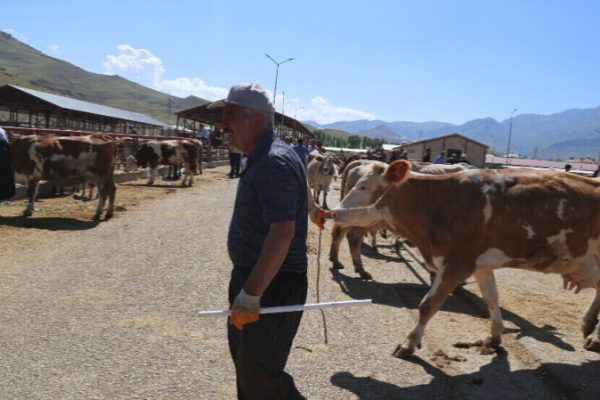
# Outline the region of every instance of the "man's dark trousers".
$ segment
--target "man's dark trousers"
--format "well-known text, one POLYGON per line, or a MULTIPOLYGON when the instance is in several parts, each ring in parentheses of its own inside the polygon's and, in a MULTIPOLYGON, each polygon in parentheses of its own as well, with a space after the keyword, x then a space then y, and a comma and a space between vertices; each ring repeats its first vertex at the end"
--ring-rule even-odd
MULTIPOLYGON (((228 325, 228 335, 230 351, 236 368, 238 399, 243 400, 288 400, 305 399, 298 391, 291 376, 284 371, 294 338, 302 317, 302 312, 284 313, 261 315, 258 321, 245 325, 243 331, 238 331, 233 325, 228 325)), ((305 273, 287 272, 280 271, 275 277, 261 298, 261 307, 304 304, 306 300, 307 290, 307 278, 305 273)), ((232 303, 244 284, 251 271, 250 269, 233 269, 229 289, 229 301, 232 303)))

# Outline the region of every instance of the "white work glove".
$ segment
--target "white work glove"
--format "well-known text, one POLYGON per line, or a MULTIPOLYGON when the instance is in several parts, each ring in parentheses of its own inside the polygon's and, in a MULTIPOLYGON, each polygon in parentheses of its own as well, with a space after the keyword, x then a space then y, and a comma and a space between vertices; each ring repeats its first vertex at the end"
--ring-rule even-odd
POLYGON ((228 323, 234 325, 238 330, 242 331, 244 325, 257 321, 259 319, 260 301, 261 295, 255 296, 248 294, 242 289, 235 299, 231 311, 231 315, 228 323))

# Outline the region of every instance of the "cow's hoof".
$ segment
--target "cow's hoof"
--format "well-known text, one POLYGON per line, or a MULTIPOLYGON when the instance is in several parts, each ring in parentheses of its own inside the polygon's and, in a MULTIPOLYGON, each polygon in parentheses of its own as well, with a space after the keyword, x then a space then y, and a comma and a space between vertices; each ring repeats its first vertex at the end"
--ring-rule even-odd
POLYGON ((371 274, 363 270, 364 271, 356 271, 360 276, 363 279, 367 280, 371 280, 373 279, 371 274))
POLYGON ((28 210, 25 210, 22 215, 24 217, 30 217, 32 215, 32 211, 28 210))
POLYGON ((337 261, 332 261, 332 269, 343 269, 345 268, 343 264, 341 262, 337 261))
POLYGON ((589 351, 598 352, 600 352, 600 341, 597 337, 590 335, 585 339, 584 348, 589 351))
POLYGON ((105 220, 108 220, 113 217, 113 213, 111 212, 107 212, 105 215, 105 220))
POLYGON ((406 359, 413 355, 414 353, 414 349, 411 349, 402 345, 398 345, 392 354, 393 356, 397 358, 406 359))
POLYGON ((481 350, 484 351, 488 350, 492 351, 493 350, 494 351, 500 347, 501 343, 501 337, 496 338, 492 336, 490 336, 481 342, 481 350))
POLYGON ((94 215, 93 218, 94 221, 99 221, 100 219, 100 213, 98 213, 94 215))
POLYGON ((594 330, 596 325, 598 324, 598 320, 599 319, 595 318, 588 324, 584 323, 582 326, 583 337, 586 338, 591 335, 594 330))

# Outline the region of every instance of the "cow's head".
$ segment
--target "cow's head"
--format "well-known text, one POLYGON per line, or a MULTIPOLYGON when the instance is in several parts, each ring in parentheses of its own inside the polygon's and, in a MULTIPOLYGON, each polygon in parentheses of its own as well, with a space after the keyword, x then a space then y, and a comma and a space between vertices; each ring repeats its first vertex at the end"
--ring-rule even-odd
POLYGON ((324 157, 324 159, 320 162, 319 167, 319 172, 326 175, 333 175, 335 174, 335 170, 333 158, 328 155, 324 157))
POLYGON ((374 202, 383 191, 386 185, 384 176, 388 167, 386 164, 378 162, 370 162, 367 164, 361 165, 350 171, 349 174, 356 173, 361 176, 352 187, 352 189, 347 193, 339 204, 338 208, 345 208, 366 206, 374 202))
POLYGON ((335 223, 341 226, 347 226, 368 227, 376 224, 382 221, 383 217, 378 209, 385 206, 386 196, 387 192, 397 186, 401 185, 407 178, 411 169, 411 165, 407 161, 401 160, 394 162, 385 168, 378 164, 370 165, 371 171, 364 175, 348 193, 332 213, 335 223))

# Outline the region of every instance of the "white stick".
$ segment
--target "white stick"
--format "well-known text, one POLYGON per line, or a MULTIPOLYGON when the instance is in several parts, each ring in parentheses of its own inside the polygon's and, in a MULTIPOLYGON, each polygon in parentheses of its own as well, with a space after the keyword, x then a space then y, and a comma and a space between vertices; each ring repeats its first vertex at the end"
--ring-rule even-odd
MULTIPOLYGON (((305 304, 282 306, 260 308, 260 314, 284 313, 289 312, 306 311, 318 309, 344 307, 358 305, 367 305, 372 304, 372 299, 366 299, 362 300, 356 300, 333 302, 305 304)), ((204 317, 216 317, 229 316, 232 312, 229 310, 219 310, 215 311, 200 311, 197 315, 204 317)))

